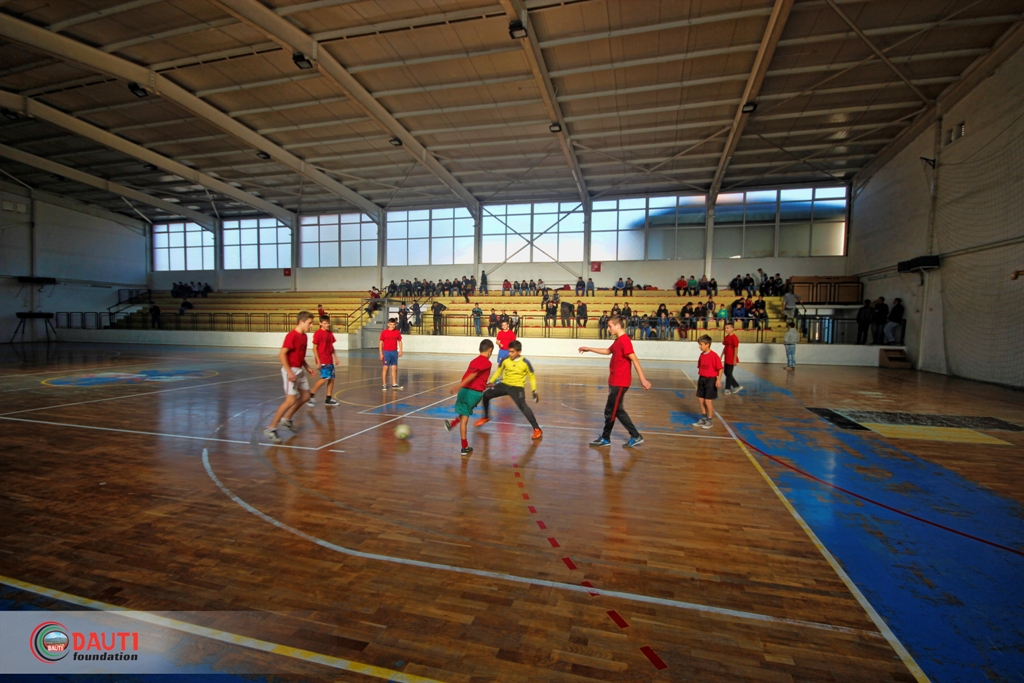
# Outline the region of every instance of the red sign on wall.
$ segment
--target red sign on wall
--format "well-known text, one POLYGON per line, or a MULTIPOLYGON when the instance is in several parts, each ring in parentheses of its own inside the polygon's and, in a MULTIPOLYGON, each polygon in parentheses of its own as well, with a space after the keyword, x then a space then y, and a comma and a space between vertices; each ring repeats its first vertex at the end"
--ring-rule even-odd
POLYGON ((601 272, 601 268, 602 262, 596 262, 592 261, 590 265, 590 272, 601 272))
POLYGON ((283 276, 286 277, 291 277, 292 272, 290 268, 286 268, 284 269, 283 270, 283 276))

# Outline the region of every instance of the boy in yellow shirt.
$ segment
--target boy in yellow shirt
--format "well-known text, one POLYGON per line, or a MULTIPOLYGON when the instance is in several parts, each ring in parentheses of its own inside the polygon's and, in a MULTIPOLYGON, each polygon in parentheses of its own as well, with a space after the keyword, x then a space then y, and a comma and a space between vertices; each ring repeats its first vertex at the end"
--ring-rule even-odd
POLYGON ((539 402, 535 377, 532 366, 521 354, 522 344, 517 340, 508 344, 509 355, 498 366, 488 381, 488 387, 482 397, 483 417, 474 424, 478 428, 489 421, 489 403, 491 399, 501 396, 509 396, 528 420, 533 428, 533 439, 541 438, 542 432, 533 412, 526 402, 525 385, 529 379, 533 400, 539 402), (502 382, 496 384, 500 377, 502 382))

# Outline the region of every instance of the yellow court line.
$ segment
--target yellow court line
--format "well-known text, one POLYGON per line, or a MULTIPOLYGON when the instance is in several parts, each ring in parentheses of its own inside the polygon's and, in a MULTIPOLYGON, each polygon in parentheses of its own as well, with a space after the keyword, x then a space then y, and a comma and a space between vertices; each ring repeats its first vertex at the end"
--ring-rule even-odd
POLYGON ((92 609, 116 613, 120 616, 186 633, 252 649, 352 672, 391 682, 406 683, 445 683, 438 680, 414 675, 279 644, 197 625, 145 612, 125 609, 106 603, 62 592, 0 575, 0 583, 5 585, 92 609))

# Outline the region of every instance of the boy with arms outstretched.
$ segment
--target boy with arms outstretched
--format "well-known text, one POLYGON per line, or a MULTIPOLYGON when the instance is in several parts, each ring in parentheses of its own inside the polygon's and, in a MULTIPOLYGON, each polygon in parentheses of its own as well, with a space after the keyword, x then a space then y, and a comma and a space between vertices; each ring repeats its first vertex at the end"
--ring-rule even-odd
POLYGON ((312 388, 307 406, 315 407, 315 394, 326 382, 327 388, 327 395, 325 401, 325 407, 335 407, 341 404, 333 398, 333 391, 335 376, 335 367, 337 359, 334 349, 335 338, 330 328, 330 317, 322 314, 319 319, 320 329, 313 335, 314 357, 317 362, 320 378, 312 388))
POLYGON ((466 456, 472 453, 473 449, 469 446, 467 438, 467 430, 468 420, 476 406, 480 401, 487 384, 487 379, 491 371, 490 357, 493 352, 494 346, 493 342, 487 338, 480 342, 478 356, 472 360, 458 387, 452 389, 450 393, 457 394, 455 409, 458 417, 451 421, 445 420, 445 430, 449 431, 459 424, 461 440, 461 455, 466 456))
POLYGON ((533 428, 532 440, 541 438, 542 432, 533 412, 526 402, 525 391, 525 382, 529 380, 534 401, 539 402, 534 371, 530 362, 521 356, 522 344, 517 340, 510 342, 508 349, 508 357, 500 363, 488 381, 488 387, 482 396, 483 410, 483 417, 475 423, 474 427, 480 427, 489 421, 489 404, 492 399, 508 395, 528 420, 533 428), (497 383, 500 376, 502 383, 497 383))
POLYGON ((707 335, 702 335, 698 340, 699 347, 701 352, 698 359, 698 378, 696 394, 701 408, 701 418, 693 425, 705 429, 710 429, 713 425, 713 402, 717 397, 717 390, 721 385, 721 378, 724 368, 720 356, 710 350, 712 339, 707 335))
POLYGON ((623 399, 631 384, 632 370, 635 366, 642 387, 648 391, 652 385, 645 377, 640 363, 633 349, 630 337, 624 333, 622 317, 614 315, 608 320, 608 332, 615 340, 609 348, 579 347, 579 353, 590 352, 610 356, 609 396, 606 403, 604 428, 601 436, 588 445, 595 447, 611 446, 609 439, 616 419, 625 427, 630 435, 626 447, 636 447, 645 441, 625 411, 623 405, 623 399))
POLYGON ((279 444, 283 442, 277 432, 277 427, 279 423, 296 432, 292 419, 294 413, 311 398, 306 374, 311 372, 305 359, 307 347, 307 335, 313 320, 313 315, 307 311, 302 311, 297 316, 297 325, 286 337, 279 354, 286 397, 275 413, 271 423, 263 433, 272 443, 279 444))

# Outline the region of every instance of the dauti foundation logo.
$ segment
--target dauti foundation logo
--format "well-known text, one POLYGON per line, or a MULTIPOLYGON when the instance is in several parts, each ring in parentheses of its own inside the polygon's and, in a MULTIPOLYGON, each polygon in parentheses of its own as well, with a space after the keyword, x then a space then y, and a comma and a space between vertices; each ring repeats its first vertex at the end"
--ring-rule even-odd
POLYGON ((45 663, 52 663, 63 659, 71 650, 71 642, 66 628, 58 622, 45 622, 36 628, 31 637, 31 645, 33 653, 37 659, 45 663))

